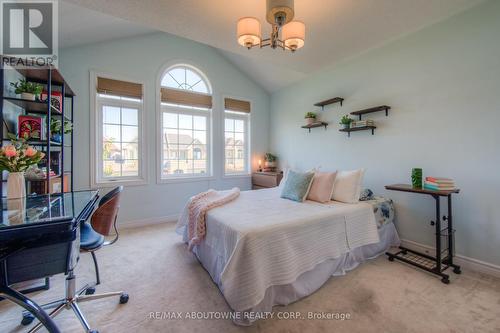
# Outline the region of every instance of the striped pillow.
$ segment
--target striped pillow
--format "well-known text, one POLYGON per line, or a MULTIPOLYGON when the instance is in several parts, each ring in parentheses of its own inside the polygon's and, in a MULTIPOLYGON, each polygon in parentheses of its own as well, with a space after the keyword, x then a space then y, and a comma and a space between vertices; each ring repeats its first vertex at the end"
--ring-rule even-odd
POLYGON ((287 176, 284 186, 281 193, 281 198, 289 199, 298 202, 302 202, 306 199, 310 189, 314 176, 314 172, 299 173, 289 169, 287 176))

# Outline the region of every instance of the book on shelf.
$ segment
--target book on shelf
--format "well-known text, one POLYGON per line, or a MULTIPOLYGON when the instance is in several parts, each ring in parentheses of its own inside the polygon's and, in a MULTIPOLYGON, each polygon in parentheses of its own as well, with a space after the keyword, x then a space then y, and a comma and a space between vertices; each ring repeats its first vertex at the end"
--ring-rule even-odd
POLYGON ((375 124, 373 120, 369 119, 365 120, 352 121, 350 126, 353 128, 361 127, 374 126, 375 124))

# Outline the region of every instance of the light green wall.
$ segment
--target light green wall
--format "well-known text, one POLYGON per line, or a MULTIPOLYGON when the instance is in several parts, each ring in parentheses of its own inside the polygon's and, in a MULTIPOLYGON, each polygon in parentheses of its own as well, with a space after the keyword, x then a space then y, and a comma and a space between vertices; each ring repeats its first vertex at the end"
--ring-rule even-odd
POLYGON ((120 213, 120 221, 137 221, 177 215, 188 197, 209 188, 226 189, 236 185, 243 189, 250 189, 250 178, 229 179, 222 177, 223 143, 221 114, 224 94, 252 101, 251 125, 252 147, 253 155, 262 155, 268 148, 269 136, 269 96, 264 90, 250 80, 211 47, 163 33, 141 36, 65 49, 60 51, 60 69, 71 87, 77 93, 75 109, 75 189, 81 189, 90 187, 90 123, 89 70, 95 70, 145 82, 146 127, 148 170, 148 185, 126 187, 120 213), (176 60, 196 66, 206 74, 213 88, 214 103, 213 116, 214 162, 215 180, 172 184, 156 184, 156 149, 157 127, 155 114, 156 103, 155 99, 156 79, 161 67, 176 60))
POLYGON ((325 170, 366 168, 365 185, 380 194, 393 198, 396 204, 397 226, 402 238, 422 243, 433 244, 433 228, 428 224, 434 215, 433 198, 418 195, 384 191, 384 185, 395 183, 409 183, 411 167, 422 167, 425 175, 454 177, 462 192, 455 196, 454 207, 456 229, 457 253, 500 266, 500 176, 498 171, 500 163, 500 1, 490 1, 459 15, 380 48, 372 50, 335 67, 322 71, 295 85, 271 95, 271 149, 280 156, 282 164, 304 169, 320 166, 325 170), (378 127, 374 136, 367 132, 352 133, 351 139, 337 130, 341 115, 360 109, 384 104, 391 105, 392 109, 388 118, 382 113, 369 115, 377 122, 378 127), (321 119, 331 123, 327 131, 318 127, 309 134, 301 128, 304 112, 314 111, 313 103, 335 96, 341 96, 346 99, 343 107, 333 106, 320 113, 321 119))

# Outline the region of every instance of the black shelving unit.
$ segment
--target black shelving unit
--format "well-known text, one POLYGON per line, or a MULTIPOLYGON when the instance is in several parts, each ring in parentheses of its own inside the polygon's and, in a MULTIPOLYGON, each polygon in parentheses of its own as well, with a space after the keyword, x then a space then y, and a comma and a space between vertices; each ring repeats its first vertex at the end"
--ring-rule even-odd
MULTIPOLYGON (((73 123, 74 107, 74 93, 58 70, 54 67, 44 68, 33 67, 17 68, 4 68, 3 56, 1 56, 0 71, 0 121, 2 125, 0 128, 0 138, 2 138, 2 146, 11 140, 6 138, 6 133, 4 133, 4 126, 5 120, 4 113, 6 104, 13 104, 21 108, 24 115, 41 115, 46 116, 46 128, 45 139, 37 140, 29 140, 29 144, 34 146, 43 151, 46 155, 46 171, 45 186, 47 193, 51 193, 50 184, 50 180, 59 177, 61 182, 61 191, 64 191, 64 185, 65 174, 69 174, 70 183, 68 188, 69 192, 73 190, 73 167, 74 153, 73 149, 74 137, 73 131, 69 134, 70 142, 65 142, 65 135, 61 132, 61 142, 56 142, 51 140, 50 125, 52 117, 60 118, 63 124, 65 119, 73 123), (19 98, 15 96, 7 95, 4 89, 6 81, 6 73, 9 71, 16 71, 23 76, 26 80, 44 85, 48 98, 44 101, 35 101, 19 98), (51 164, 51 160, 50 156, 52 151, 60 151, 60 174, 50 177, 51 164), (61 92, 62 100, 60 107, 62 112, 57 111, 51 104, 51 96, 54 91, 61 92), (70 168, 65 167, 65 151, 70 152, 70 168), (72 106, 70 112, 65 110, 66 101, 72 106)), ((3 184, 0 188, 0 196, 5 197, 4 188, 3 184)), ((6 178, 2 176, 2 183, 6 182, 6 178)), ((17 131, 9 129, 14 133, 17 131)))

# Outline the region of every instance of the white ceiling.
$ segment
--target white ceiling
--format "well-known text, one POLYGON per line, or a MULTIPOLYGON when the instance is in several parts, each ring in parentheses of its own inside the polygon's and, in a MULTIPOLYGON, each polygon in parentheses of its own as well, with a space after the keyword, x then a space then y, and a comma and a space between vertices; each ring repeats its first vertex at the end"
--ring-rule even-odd
POLYGON ((249 51, 237 44, 235 34, 237 19, 244 16, 254 16, 262 20, 263 34, 268 35, 270 26, 265 21, 265 0, 88 0, 64 0, 61 11, 67 13, 61 19, 62 46, 66 46, 140 34, 159 30, 210 45, 220 50, 221 54, 247 74, 268 91, 273 92, 297 81, 316 71, 415 31, 439 21, 482 2, 481 0, 295 0, 295 17, 306 24, 306 46, 293 54, 279 50, 265 49, 254 49, 249 51), (88 9, 81 9, 68 3, 79 5, 88 9), (124 19, 111 18, 105 14, 124 19))

